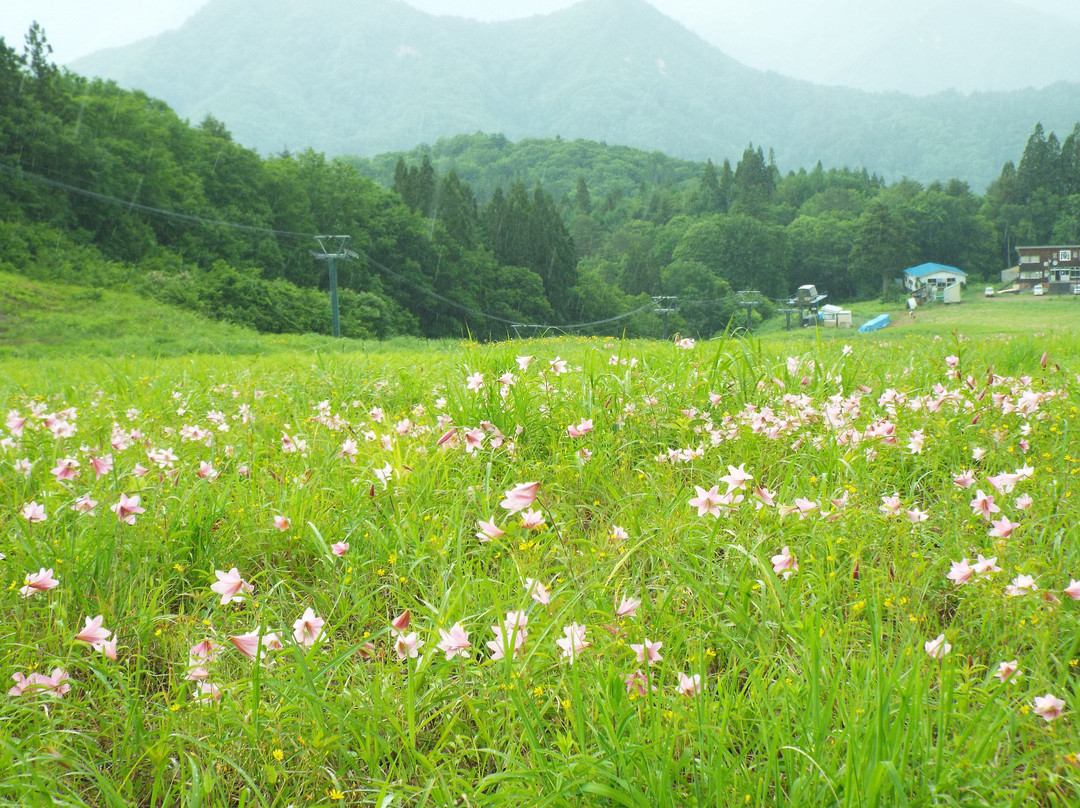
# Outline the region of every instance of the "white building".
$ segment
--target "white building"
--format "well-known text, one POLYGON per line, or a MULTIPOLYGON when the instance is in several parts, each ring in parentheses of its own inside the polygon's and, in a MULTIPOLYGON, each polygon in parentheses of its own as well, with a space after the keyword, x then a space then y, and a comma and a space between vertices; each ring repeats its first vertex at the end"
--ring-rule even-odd
POLYGON ((929 298, 951 302, 959 302, 961 287, 966 284, 967 273, 957 268, 935 263, 926 263, 904 270, 904 288, 910 292, 920 292, 929 298))

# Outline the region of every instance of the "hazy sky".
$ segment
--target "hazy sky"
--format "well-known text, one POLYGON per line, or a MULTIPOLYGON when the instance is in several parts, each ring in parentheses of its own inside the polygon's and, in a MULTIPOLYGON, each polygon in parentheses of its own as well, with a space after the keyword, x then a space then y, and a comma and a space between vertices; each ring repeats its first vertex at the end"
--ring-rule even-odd
MULTIPOLYGON (((861 25, 879 15, 898 12, 896 0, 649 0, 652 4, 746 64, 763 69, 777 69, 795 75, 799 68, 762 44, 761 33, 770 30, 777 34, 774 42, 792 41, 809 23, 843 25, 844 20, 858 19, 861 25)), ((208 0, 3 0, 0 16, 0 36, 21 51, 24 35, 33 19, 41 23, 53 48, 55 62, 66 63, 100 48, 126 44, 178 26, 208 0)), ((553 11, 573 4, 574 0, 405 0, 412 5, 434 14, 452 14, 488 20, 521 17, 553 11)), ((1040 9, 1080 23, 1080 4, 1074 0, 1005 0, 1015 4, 1040 9)), ((922 0, 942 6, 959 3, 975 8, 995 0, 922 0)), ((340 0, 344 3, 365 0, 340 0)))

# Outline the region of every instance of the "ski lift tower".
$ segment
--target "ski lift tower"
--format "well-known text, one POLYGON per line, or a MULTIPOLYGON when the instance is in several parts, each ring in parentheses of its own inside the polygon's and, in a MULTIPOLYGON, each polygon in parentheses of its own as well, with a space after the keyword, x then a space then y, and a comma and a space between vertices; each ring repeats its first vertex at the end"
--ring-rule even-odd
POLYGON ((787 301, 788 308, 798 309, 800 316, 800 324, 806 328, 812 321, 816 324, 819 308, 828 295, 819 293, 814 285, 808 284, 799 287, 795 296, 787 301))
POLYGON ((329 265, 329 279, 332 315, 332 331, 335 338, 340 338, 340 324, 337 285, 337 275, 336 260, 354 259, 359 257, 357 253, 345 247, 351 237, 347 235, 321 235, 314 237, 322 251, 311 251, 311 255, 317 260, 327 260, 329 265))

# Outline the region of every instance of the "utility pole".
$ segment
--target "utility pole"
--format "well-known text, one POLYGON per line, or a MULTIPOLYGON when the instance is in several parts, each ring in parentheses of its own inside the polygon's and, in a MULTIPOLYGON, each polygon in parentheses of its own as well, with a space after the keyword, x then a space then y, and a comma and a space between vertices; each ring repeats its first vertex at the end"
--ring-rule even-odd
POLYGON ((358 254, 345 247, 351 236, 346 235, 334 236, 328 235, 314 236, 322 251, 311 251, 312 256, 317 260, 327 260, 329 265, 329 277, 332 317, 332 331, 335 338, 340 338, 340 324, 337 285, 337 274, 336 259, 359 258, 358 254))
POLYGON ((774 310, 778 313, 784 313, 786 316, 786 323, 785 330, 791 330, 791 318, 792 314, 797 312, 800 310, 786 306, 785 308, 778 308, 774 310))
POLYGON ((761 293, 755 289, 750 291, 739 291, 737 294, 739 297, 738 305, 746 308, 746 328, 748 332, 751 330, 752 322, 752 309, 759 306, 761 293), (755 299, 747 299, 748 296, 754 296, 755 299))
POLYGON ((662 314, 663 339, 667 340, 669 335, 667 314, 679 311, 674 307, 660 305, 662 301, 675 301, 677 298, 673 296, 653 296, 652 299, 655 307, 652 311, 662 314))

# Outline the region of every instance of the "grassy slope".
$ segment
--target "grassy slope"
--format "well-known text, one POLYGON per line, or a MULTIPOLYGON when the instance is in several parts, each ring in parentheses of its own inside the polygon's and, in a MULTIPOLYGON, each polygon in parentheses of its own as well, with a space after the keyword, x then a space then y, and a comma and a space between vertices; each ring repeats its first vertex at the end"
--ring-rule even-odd
MULTIPOLYGON (((373 344, 316 335, 268 335, 208 319, 134 295, 30 280, 22 276, 0 272, 0 360, 82 356, 119 356, 176 357, 191 354, 257 354, 296 350, 368 351, 373 344)), ((858 335, 856 326, 883 312, 890 313, 893 323, 876 337, 951 335, 955 331, 974 337, 998 334, 1051 334, 1080 329, 1080 298, 1015 296, 987 299, 975 290, 966 294, 962 305, 937 305, 919 309, 915 320, 909 318, 903 303, 860 302, 851 305, 856 329, 784 330, 785 317, 778 315, 764 325, 758 335, 770 342, 777 340, 865 340, 870 335, 858 335)), ((423 344, 428 351, 435 345, 418 340, 401 339, 379 344, 380 351, 396 347, 413 349, 423 344)))
MULTIPOLYGON (((871 338, 895 338, 901 336, 947 336, 956 331, 973 337, 1001 334, 1028 335, 1055 334, 1080 328, 1080 298, 1046 296, 1038 298, 1031 295, 984 298, 981 285, 978 290, 965 293, 962 303, 957 305, 936 304, 918 309, 914 319, 910 318, 904 301, 888 304, 872 301, 847 305, 853 313, 853 329, 822 329, 818 333, 793 331, 786 335, 798 340, 815 338, 840 339, 849 342, 871 338), (889 328, 869 335, 856 333, 858 326, 881 313, 889 313, 891 320, 889 328)), ((765 325, 760 334, 771 339, 784 335, 785 317, 778 315, 765 325)))
POLYGON ((1070 805, 1080 788, 1067 756, 1078 749, 1077 604, 1005 597, 1004 583, 1020 572, 1036 575, 1043 590, 1061 589, 1077 572, 1075 456, 1075 305, 1067 300, 968 301, 870 335, 801 332, 745 342, 700 343, 688 353, 657 342, 566 339, 486 346, 409 342, 378 344, 256 336, 137 299, 1 277, 4 353, 0 353, 0 413, 41 400, 78 409, 79 434, 68 443, 28 430, 18 454, 34 461, 31 476, 0 466, 0 533, 7 590, 0 603, 0 676, 63 665, 74 681, 65 699, 0 697, 0 801, 25 803, 39 792, 74 805, 290 805, 394 804, 529 805, 704 805, 1021 804, 1070 805), (886 386, 928 396, 935 380, 959 389, 978 411, 896 408, 899 442, 843 447, 811 420, 801 452, 789 449, 799 427, 775 440, 745 429, 692 464, 657 463, 655 453, 703 441, 685 407, 705 407, 713 390, 725 396, 713 419, 798 389, 822 404, 836 389, 870 384, 859 428, 888 413, 874 401, 886 386), (1032 373, 1042 387, 1067 387, 1069 398, 1048 400, 1046 420, 1032 419, 1033 510, 1019 511, 1003 496, 1003 512, 1023 523, 1014 540, 993 542, 950 476, 969 465, 973 445, 990 449, 979 478, 1020 465, 1019 421, 948 377, 942 358, 955 351, 966 369, 1032 373), (284 633, 308 604, 327 620, 327 643, 307 654, 290 645, 267 667, 247 663, 228 645, 212 673, 226 691, 219 707, 198 704, 185 674, 188 649, 203 637, 236 635, 260 624, 284 633), (735 519, 698 518, 687 503, 696 485, 715 485, 729 462, 742 462, 784 502, 851 495, 839 522, 796 518, 744 505, 735 519), (115 452, 116 472, 97 481, 87 468, 69 490, 48 471, 79 443, 106 446, 114 423, 143 430, 146 442, 115 452), (440 395, 457 425, 493 420, 519 443, 518 452, 434 450, 440 395), (406 417, 426 430, 383 444, 362 440, 355 464, 337 454, 347 433, 326 428, 313 418, 321 399, 361 430, 389 434, 406 417), (561 531, 523 531, 497 504, 511 484, 542 480, 544 510, 561 531), (529 643, 514 665, 489 662, 490 625, 513 607, 530 610, 529 643), (628 642, 664 641, 655 694, 630 699, 622 677, 636 667, 628 642), (408 607, 427 646, 419 663, 395 661, 386 620, 408 607), (961 589, 944 578, 951 561, 996 552, 1004 572, 961 589), (70 636, 96 613, 118 634, 120 659, 114 664, 70 636), (210 589, 215 570, 234 566, 257 587, 250 601, 225 607, 210 589), (475 657, 448 662, 435 649, 439 629, 460 620, 471 633, 475 657), (177 475, 128 476, 149 446, 171 446, 180 456, 177 475), (205 444, 176 437, 211 408, 228 413, 231 430, 205 444), (587 624, 591 646, 570 666, 554 644, 571 620, 587 624), (55 564, 61 587, 47 595, 16 597, 24 573, 55 564), (881 496, 894 492, 932 516, 920 526, 880 513, 881 496), (137 492, 148 511, 126 527, 107 510, 122 492, 137 492), (1067 701, 1066 718, 1049 725, 1030 711, 1035 697, 1050 692, 1067 701), (504 542, 475 542, 476 519, 492 516, 511 532, 504 542), (799 556, 800 571, 787 581, 768 568, 784 544, 799 556), (552 606, 532 605, 521 588, 526 575, 553 587, 552 606), (704 673, 703 697, 689 700, 674 689, 678 673, 704 673), (927 657, 922 644, 942 632, 956 649, 941 663, 927 657), (101 502, 98 516, 74 516, 70 498, 87 490, 101 502), (992 677, 998 663, 1017 657, 1024 674, 1006 687, 992 677), (47 503, 49 520, 30 526, 18 511, 29 499, 47 503), (644 600, 634 620, 613 617, 614 604, 627 594, 644 600), (583 370, 539 378, 558 353, 583 370), (492 380, 510 368, 519 379, 503 403, 492 380), (309 441, 307 455, 281 450, 284 430, 309 441), (596 432, 572 440, 564 427, 594 417, 596 432), (1046 345, 1064 360, 1066 373, 1036 363, 1046 345), (915 429, 926 431, 927 451, 915 456, 904 445, 915 429), (479 370, 489 383, 480 395, 465 390, 465 375, 479 370), (383 491, 372 474, 386 463, 400 472, 383 491), (381 658, 364 664, 355 653, 363 641, 374 642, 381 658), (194 476, 201 459, 223 472, 214 482, 194 476), (1029 332, 1003 345, 995 334, 1019 324, 1029 332), (344 560, 326 552, 334 539, 353 542, 344 560), (953 343, 949 332, 981 329, 983 338, 953 343), (536 354, 531 371, 516 371, 516 353, 536 354), (364 423, 373 404, 387 411, 382 424, 364 423), (798 374, 786 369, 785 353, 803 355, 798 374), (294 520, 288 533, 272 527, 278 512, 294 520), (609 535, 616 523, 632 536, 622 545, 609 535), (588 464, 575 459, 580 446, 596 452, 588 464), (241 423, 239 405, 251 405, 254 419, 241 423), (843 359, 836 338, 855 348, 843 359))
MULTIPOLYGON (((0 359, 40 360, 47 358, 140 356, 145 357, 180 357, 193 354, 234 355, 276 353, 284 351, 365 351, 368 343, 311 334, 264 335, 250 329, 216 321, 135 295, 63 284, 42 283, 19 275, 0 272, 0 359)), ((428 346, 427 341, 401 338, 382 346, 428 346)))

